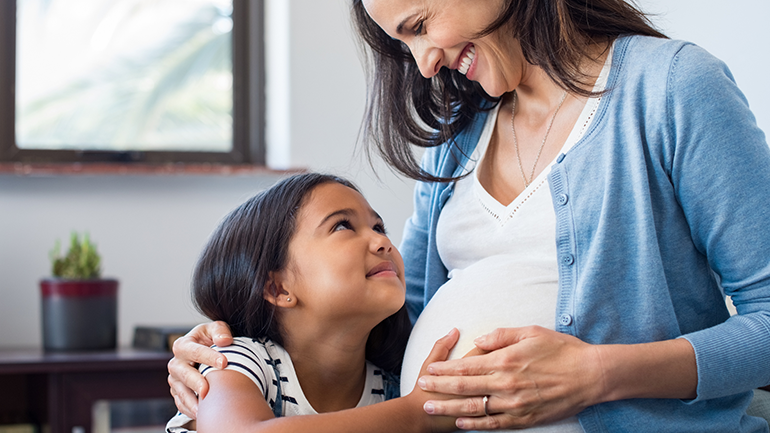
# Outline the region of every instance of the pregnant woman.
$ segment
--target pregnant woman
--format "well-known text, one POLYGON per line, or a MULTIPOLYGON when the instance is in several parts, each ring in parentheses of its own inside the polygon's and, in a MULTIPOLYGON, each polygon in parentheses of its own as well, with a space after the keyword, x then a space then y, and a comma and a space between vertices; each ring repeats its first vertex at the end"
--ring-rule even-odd
MULTIPOLYGON (((456 399, 427 401, 427 413, 457 417, 457 428, 471 430, 536 428, 540 431, 768 432, 767 421, 746 414, 754 388, 770 385, 770 181, 770 148, 725 64, 691 43, 670 40, 650 26, 645 16, 624 0, 353 0, 353 15, 360 34, 371 50, 372 81, 365 125, 371 142, 394 168, 417 180, 414 214, 406 224, 401 250, 406 264, 407 306, 415 325, 405 356, 402 386, 455 395, 456 399), (482 355, 432 364, 418 381, 418 368, 435 339, 457 326, 462 337, 451 357, 477 346, 482 355), (730 295, 739 314, 730 317, 723 295, 730 295), (414 160, 412 146, 427 148, 421 161, 414 160)), ((228 330, 216 323, 199 327, 176 345, 169 381, 179 408, 193 416, 197 400, 188 385, 204 396, 206 383, 189 364, 217 362, 217 354, 200 345, 227 343, 228 330)))

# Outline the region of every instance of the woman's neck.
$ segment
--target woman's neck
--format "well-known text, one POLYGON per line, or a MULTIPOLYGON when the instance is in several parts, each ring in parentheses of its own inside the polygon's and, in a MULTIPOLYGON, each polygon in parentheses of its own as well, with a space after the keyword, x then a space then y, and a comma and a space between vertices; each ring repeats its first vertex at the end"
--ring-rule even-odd
POLYGON ((525 107, 531 112, 535 112, 541 115, 536 117, 546 117, 547 112, 550 112, 563 95, 564 91, 547 75, 543 69, 537 66, 530 65, 525 72, 519 85, 515 90, 517 95, 518 105, 521 107, 525 107))
MULTIPOLYGON (((535 111, 542 106, 542 111, 547 112, 553 107, 555 101, 559 100, 564 90, 550 78, 542 68, 528 63, 523 72, 516 90, 519 103, 523 106, 534 107, 535 111)), ((598 43, 590 47, 589 55, 584 58, 581 65, 581 73, 585 76, 584 90, 591 91, 601 71, 610 49, 612 41, 604 43, 598 43)))
POLYGON ((353 332, 337 332, 326 326, 315 326, 306 323, 302 326, 293 328, 302 330, 301 335, 286 335, 284 347, 289 353, 304 394, 313 408, 320 413, 340 410, 355 407, 360 400, 366 382, 366 367, 365 350, 368 333, 364 335, 353 332), (310 329, 320 332, 308 331, 310 329))

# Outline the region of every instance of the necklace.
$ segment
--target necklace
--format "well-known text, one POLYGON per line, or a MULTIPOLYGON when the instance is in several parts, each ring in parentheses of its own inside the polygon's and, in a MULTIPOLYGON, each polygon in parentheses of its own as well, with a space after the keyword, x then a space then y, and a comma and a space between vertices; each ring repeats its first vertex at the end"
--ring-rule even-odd
POLYGON ((514 119, 517 96, 516 92, 514 90, 511 114, 511 128, 513 135, 514 145, 516 152, 517 159, 520 172, 525 184, 525 188, 529 186, 532 180, 534 180, 534 173, 538 162, 547 140, 551 128, 557 114, 567 96, 567 92, 565 91, 550 121, 536 157, 528 180, 523 168, 518 145, 514 124, 514 119))

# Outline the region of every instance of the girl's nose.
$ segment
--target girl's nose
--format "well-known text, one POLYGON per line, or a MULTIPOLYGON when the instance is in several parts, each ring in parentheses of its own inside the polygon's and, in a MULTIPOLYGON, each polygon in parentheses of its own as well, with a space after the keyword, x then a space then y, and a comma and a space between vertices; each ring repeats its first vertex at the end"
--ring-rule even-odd
POLYGON ((374 237, 371 244, 373 251, 377 253, 390 253, 394 247, 387 236, 378 233, 374 237))

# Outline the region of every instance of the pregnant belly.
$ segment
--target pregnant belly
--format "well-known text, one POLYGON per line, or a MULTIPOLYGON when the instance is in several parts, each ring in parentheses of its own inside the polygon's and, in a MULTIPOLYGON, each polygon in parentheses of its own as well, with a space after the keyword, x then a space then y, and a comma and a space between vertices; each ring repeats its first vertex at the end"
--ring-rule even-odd
MULTIPOLYGON (((554 330, 558 284, 556 270, 545 272, 539 268, 529 268, 502 266, 492 258, 462 270, 453 272, 452 278, 437 291, 417 320, 408 341, 401 376, 401 396, 410 393, 414 387, 422 365, 436 341, 455 327, 460 331, 460 338, 450 355, 450 359, 460 358, 475 347, 472 340, 497 328, 537 325, 554 330)), ((526 430, 536 432, 558 431, 562 432, 581 431, 576 418, 572 418, 557 423, 526 430)))
POLYGON ((475 347, 472 340, 497 328, 537 325, 554 330, 558 284, 556 270, 528 267, 515 267, 500 259, 494 257, 479 262, 463 270, 454 270, 451 279, 440 288, 422 312, 415 324, 406 349, 401 378, 402 396, 412 391, 416 382, 421 366, 436 341, 455 327, 460 331, 459 341, 451 353, 450 359, 460 358, 475 347))

